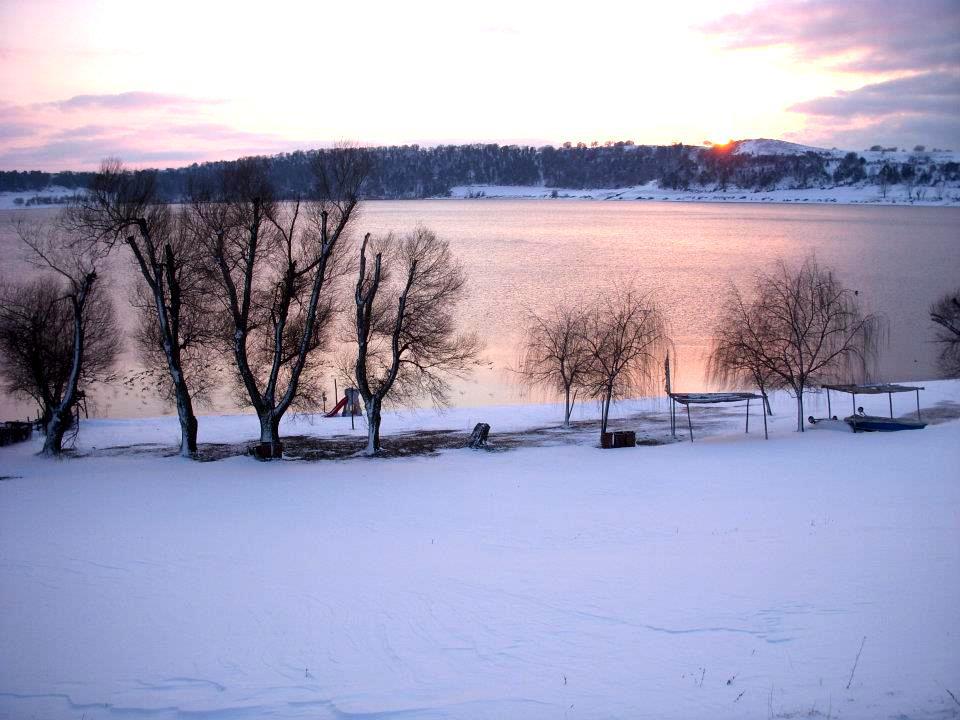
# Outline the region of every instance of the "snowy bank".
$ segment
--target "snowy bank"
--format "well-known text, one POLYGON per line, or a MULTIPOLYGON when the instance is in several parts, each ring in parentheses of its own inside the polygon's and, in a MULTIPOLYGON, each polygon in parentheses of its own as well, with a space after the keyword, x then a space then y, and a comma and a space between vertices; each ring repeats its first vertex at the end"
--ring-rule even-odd
MULTIPOLYGON (((790 398, 777 397, 770 441, 743 433, 742 408, 733 408, 703 440, 612 452, 575 443, 492 453, 457 450, 408 459, 260 463, 242 456, 208 464, 145 456, 132 449, 116 456, 50 461, 34 457, 28 444, 0 449, 0 718, 348 718, 623 718, 956 717, 960 692, 960 482, 960 421, 950 420, 919 431, 883 435, 791 431, 790 398)), ((395 415, 385 419, 385 430, 464 427, 482 418, 501 430, 556 420, 556 405, 395 415)), ((80 447, 176 441, 172 419, 87 422, 80 447)), ((252 417, 201 418, 201 442, 243 440, 255 435, 252 417)), ((957 416, 960 382, 938 382, 922 395, 925 412, 957 416)), ((348 419, 294 425, 318 434, 347 432, 348 419)), ((620 407, 622 419, 637 411, 666 413, 664 404, 638 402, 620 407)), ((812 398, 810 412, 821 413, 822 398, 812 398)))
POLYGON ((884 197, 879 186, 870 184, 822 188, 778 189, 759 191, 731 188, 724 191, 710 188, 679 190, 660 188, 655 181, 648 184, 616 189, 578 189, 537 186, 502 186, 480 185, 458 186, 451 189, 451 199, 579 199, 602 200, 636 200, 682 202, 838 204, 855 204, 960 207, 960 188, 952 187, 946 189, 941 199, 931 188, 922 199, 911 199, 910 193, 915 191, 899 185, 890 185, 884 197))

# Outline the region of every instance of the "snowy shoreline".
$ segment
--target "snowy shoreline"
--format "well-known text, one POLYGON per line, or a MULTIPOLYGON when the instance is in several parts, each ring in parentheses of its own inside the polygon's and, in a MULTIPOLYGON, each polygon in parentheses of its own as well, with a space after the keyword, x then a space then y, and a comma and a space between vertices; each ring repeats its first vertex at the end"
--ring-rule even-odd
POLYGON ((679 191, 659 188, 655 183, 644 185, 614 189, 576 189, 533 186, 500 186, 478 185, 453 187, 449 199, 537 199, 620 200, 676 202, 701 202, 731 204, 741 203, 792 204, 820 204, 916 207, 960 207, 960 188, 948 188, 942 199, 927 197, 923 199, 910 199, 904 186, 890 186, 884 199, 878 186, 789 189, 762 191, 731 189, 724 191, 703 189, 679 191))
MULTIPOLYGON (((821 204, 914 207, 960 207, 960 187, 946 187, 941 200, 936 198, 932 188, 923 199, 910 199, 906 188, 901 185, 890 185, 885 198, 877 185, 849 186, 827 188, 781 189, 758 192, 744 189, 712 190, 703 189, 682 191, 658 188, 655 182, 626 188, 575 189, 527 186, 468 185, 452 187, 450 195, 422 199, 435 200, 490 200, 494 199, 531 200, 557 199, 562 200, 621 200, 675 202, 697 202, 731 204, 745 203, 817 205, 821 204)), ((16 204, 17 198, 24 203, 34 197, 55 199, 67 196, 75 192, 66 188, 53 187, 39 192, 0 192, 0 210, 12 210, 59 209, 63 205, 38 203, 32 205, 16 204)), ((412 200, 369 200, 366 202, 409 202, 412 200)))

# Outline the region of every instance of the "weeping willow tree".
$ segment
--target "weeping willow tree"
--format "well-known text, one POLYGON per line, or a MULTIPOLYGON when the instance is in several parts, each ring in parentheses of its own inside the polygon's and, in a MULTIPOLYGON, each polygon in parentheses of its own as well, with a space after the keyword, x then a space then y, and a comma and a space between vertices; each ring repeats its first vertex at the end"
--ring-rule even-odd
POLYGON ((960 377, 960 287, 952 293, 943 296, 930 307, 930 320, 937 325, 935 341, 939 346, 938 364, 942 374, 946 377, 960 377))
POLYGON ((764 341, 766 333, 763 329, 764 315, 745 301, 737 286, 731 286, 723 300, 720 315, 713 332, 706 370, 708 380, 722 388, 733 389, 754 385, 760 390, 767 415, 773 415, 767 391, 782 386, 778 375, 774 373, 764 352, 764 341))
POLYGON ((613 401, 633 393, 654 390, 659 380, 660 365, 669 345, 667 326, 663 315, 652 295, 633 287, 617 289, 599 298, 586 312, 584 343, 590 362, 585 385, 591 395, 601 402, 601 433, 607 432, 610 408, 613 401))
POLYGON ((591 356, 586 342, 587 314, 580 306, 557 304, 542 313, 528 310, 524 324, 524 338, 521 346, 517 372, 525 385, 560 394, 564 396, 564 426, 569 427, 571 414, 579 391, 583 389, 588 379, 591 367, 591 356))
POLYGON ((844 286, 830 268, 821 266, 812 256, 793 268, 781 260, 771 272, 757 274, 750 298, 746 301, 735 288, 726 302, 715 336, 709 367, 714 378, 720 381, 751 379, 762 388, 788 388, 797 399, 797 431, 804 431, 803 395, 806 390, 829 382, 869 380, 879 354, 880 343, 886 338, 886 323, 881 315, 863 312, 856 291, 844 286))

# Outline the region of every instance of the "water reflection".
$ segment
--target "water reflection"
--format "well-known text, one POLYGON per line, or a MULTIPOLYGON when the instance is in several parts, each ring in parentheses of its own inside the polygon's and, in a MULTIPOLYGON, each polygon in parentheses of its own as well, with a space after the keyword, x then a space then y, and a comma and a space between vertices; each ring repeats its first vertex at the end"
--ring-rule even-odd
MULTIPOLYGON (((455 384, 454 405, 514 403, 523 400, 507 369, 514 363, 520 331, 518 320, 524 307, 541 308, 551 301, 585 299, 617 282, 633 282, 656 293, 670 321, 677 354, 674 375, 677 390, 703 389, 703 361, 719 298, 728 283, 746 281, 754 271, 781 257, 791 262, 814 251, 820 261, 837 269, 846 283, 857 290, 867 309, 886 313, 890 322, 890 344, 881 358, 881 375, 888 380, 907 381, 933 377, 935 350, 926 310, 934 298, 960 284, 960 210, 952 208, 696 204, 686 203, 502 200, 366 202, 354 227, 355 233, 403 231, 421 223, 447 238, 469 272, 472 299, 462 310, 462 322, 486 337, 489 365, 468 381, 455 384)), ((96 389, 92 411, 100 416, 147 416, 170 412, 157 398, 116 384, 96 389)), ((134 274, 128 257, 118 254, 111 262, 109 277, 120 314, 129 325, 128 292, 134 274)), ((23 271, 9 224, 14 212, 0 211, 0 248, 5 276, 23 271)), ((0 417, 24 417, 32 408, 6 397, 0 403, 0 417)), ((209 412, 231 410, 230 393, 222 393, 209 412)), ((136 359, 127 351, 123 363, 133 365, 136 359)))

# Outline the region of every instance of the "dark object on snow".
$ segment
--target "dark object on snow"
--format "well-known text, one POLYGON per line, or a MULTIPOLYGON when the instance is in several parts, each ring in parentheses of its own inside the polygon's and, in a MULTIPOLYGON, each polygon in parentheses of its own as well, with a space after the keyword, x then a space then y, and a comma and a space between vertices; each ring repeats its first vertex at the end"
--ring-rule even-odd
POLYGON ((250 454, 259 460, 281 459, 283 455, 283 443, 279 442, 270 443, 269 442, 256 445, 250 447, 250 454))
POLYGON ((26 441, 30 439, 33 430, 32 423, 28 422, 15 422, 13 421, 0 423, 0 446, 3 446, 26 441))
POLYGON ((490 429, 490 425, 485 423, 477 423, 471 434, 468 445, 470 448, 477 449, 486 446, 490 429))
POLYGON ((605 449, 615 448, 630 447, 636 446, 636 435, 634 431, 617 431, 613 432, 607 432, 601 433, 601 447, 605 449))
POLYGON ((887 418, 862 414, 858 414, 846 417, 844 421, 856 432, 887 432, 905 430, 923 429, 928 424, 922 421, 903 418, 887 418))

